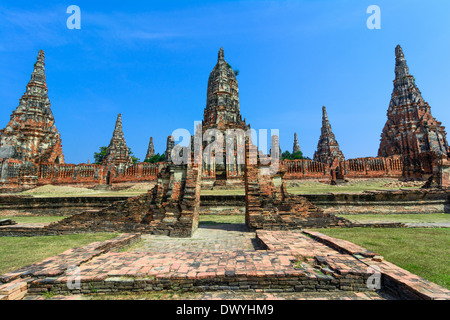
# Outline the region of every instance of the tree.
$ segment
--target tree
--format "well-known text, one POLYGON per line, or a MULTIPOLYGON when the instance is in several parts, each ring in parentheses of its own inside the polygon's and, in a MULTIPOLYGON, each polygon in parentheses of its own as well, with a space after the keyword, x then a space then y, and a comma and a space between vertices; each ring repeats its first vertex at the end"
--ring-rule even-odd
POLYGON ((95 152, 94 154, 95 164, 99 164, 101 165, 106 155, 107 149, 107 147, 105 146, 99 148, 100 152, 95 152))
POLYGON ((282 160, 287 160, 285 159, 289 160, 291 155, 289 151, 285 150, 287 151, 283 152, 281 156, 282 156, 282 160))
POLYGON ((141 160, 140 159, 134 156, 132 150, 131 152, 131 148, 128 148, 128 153, 130 157, 131 155, 132 163, 135 164, 137 163, 141 160))
POLYGON ((160 155, 159 153, 155 155, 149 159, 147 159, 143 162, 151 163, 155 163, 162 162, 165 160, 165 154, 160 155))
MULTIPOLYGON (((106 157, 107 151, 108 148, 105 146, 103 146, 99 148, 99 151, 101 152, 95 152, 94 154, 95 164, 102 164, 105 157, 106 157)), ((138 163, 140 159, 134 156, 133 153, 129 147, 128 149, 128 153, 131 157, 132 159, 132 163, 134 164, 138 163)))
POLYGON ((289 151, 286 151, 282 153, 282 160, 295 160, 306 159, 310 159, 308 158, 303 156, 302 152, 300 151, 295 152, 291 154, 289 151))

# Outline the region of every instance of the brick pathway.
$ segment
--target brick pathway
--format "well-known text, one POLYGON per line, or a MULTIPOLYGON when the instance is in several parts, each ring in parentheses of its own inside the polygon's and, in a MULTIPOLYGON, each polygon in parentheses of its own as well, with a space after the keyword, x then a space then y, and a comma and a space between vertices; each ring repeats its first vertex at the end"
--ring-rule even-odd
POLYGON ((172 238, 167 236, 147 235, 141 235, 142 241, 138 245, 133 248, 133 251, 140 252, 178 252, 182 251, 189 252, 201 252, 208 251, 219 252, 223 251, 248 250, 253 251, 260 248, 256 242, 256 233, 247 231, 246 225, 234 224, 222 225, 200 226, 192 238, 172 238))
POLYGON ((329 237, 318 232, 306 231, 266 231, 248 232, 242 225, 202 226, 191 239, 178 239, 161 236, 143 235, 141 241, 125 251, 116 250, 139 240, 139 235, 125 234, 111 240, 93 243, 84 247, 71 249, 59 255, 0 277, 0 282, 4 282, 4 295, 12 296, 22 294, 13 288, 27 284, 29 294, 51 291, 57 294, 90 294, 94 293, 111 294, 126 292, 163 292, 167 290, 186 290, 190 292, 201 291, 199 297, 211 299, 224 299, 231 296, 225 293, 234 290, 236 298, 241 295, 250 299, 305 299, 322 297, 326 299, 376 299, 383 298, 367 287, 367 280, 372 274, 368 267, 375 265, 381 270, 385 284, 395 294, 405 298, 430 299, 450 299, 450 291, 412 274, 386 261, 380 256, 350 242, 329 237), (81 288, 69 288, 68 283, 74 279, 68 272, 69 266, 79 266, 81 288), (17 285, 8 285, 16 280, 17 285))
POLYGON ((223 291, 225 292, 203 292, 181 293, 167 292, 145 293, 114 295, 79 295, 57 296, 46 298, 41 295, 29 295, 23 300, 108 300, 112 299, 117 300, 242 300, 246 301, 257 300, 391 300, 395 298, 385 294, 380 294, 373 292, 305 292, 301 293, 297 292, 264 293, 223 291))

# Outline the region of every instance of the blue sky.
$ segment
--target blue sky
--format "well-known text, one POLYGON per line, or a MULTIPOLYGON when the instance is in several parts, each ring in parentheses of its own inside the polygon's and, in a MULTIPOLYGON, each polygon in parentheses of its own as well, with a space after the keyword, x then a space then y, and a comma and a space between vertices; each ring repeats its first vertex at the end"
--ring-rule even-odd
POLYGON ((450 1, 383 0, 245 1, 73 1, 5 1, 0 4, 0 127, 5 127, 29 80, 38 51, 44 49, 46 56, 47 84, 57 127, 61 133, 66 163, 78 163, 93 159, 93 153, 110 141, 118 112, 122 114, 125 138, 135 155, 143 160, 150 136, 154 138, 156 152, 164 152, 167 135, 179 127, 193 131, 194 121, 202 120, 206 99, 207 79, 216 62, 218 49, 222 46, 225 51, 225 58, 234 68, 240 70, 239 81, 241 114, 254 129, 279 129, 281 149, 292 151, 293 135, 297 131, 301 148, 305 155, 312 157, 317 146, 321 124, 321 106, 326 105, 333 130, 346 158, 376 156, 390 98, 394 76, 395 45, 402 44, 408 64, 425 99, 431 106, 432 114, 445 125, 449 125, 450 43, 450 1), (381 8, 381 30, 370 30, 366 27, 367 7, 373 3, 381 8), (73 3, 81 8, 81 30, 68 30, 66 8, 73 3))

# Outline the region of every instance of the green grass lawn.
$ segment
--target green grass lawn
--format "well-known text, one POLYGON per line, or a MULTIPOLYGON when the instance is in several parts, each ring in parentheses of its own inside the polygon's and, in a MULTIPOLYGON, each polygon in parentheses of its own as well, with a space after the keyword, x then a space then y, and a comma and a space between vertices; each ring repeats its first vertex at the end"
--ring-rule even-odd
POLYGON ((50 193, 43 193, 29 194, 27 195, 32 196, 36 198, 42 198, 67 197, 117 197, 115 196, 133 197, 138 196, 144 193, 146 193, 146 191, 137 191, 133 192, 125 191, 98 191, 100 192, 92 193, 56 193, 58 192, 50 193))
POLYGON ((11 216, 0 216, 0 220, 5 219, 10 219, 18 223, 50 223, 54 222, 59 221, 65 218, 66 217, 60 216, 17 216, 19 217, 11 216))
POLYGON ((245 223, 245 215, 200 215, 199 220, 199 225, 204 225, 223 224, 241 224, 245 223))
POLYGON ((428 280, 450 289, 450 229, 443 228, 437 229, 431 228, 421 229, 413 228, 409 229, 375 228, 352 228, 348 229, 320 229, 319 231, 330 236, 350 241, 361 246, 384 256, 386 260, 428 280))
MULTIPOLYGON (((360 193, 365 191, 388 190, 397 190, 400 188, 387 187, 385 186, 387 182, 384 180, 370 180, 368 181, 353 181, 343 184, 337 185, 333 185, 322 183, 315 182, 301 181, 299 186, 287 187, 288 191, 294 194, 310 194, 333 193, 360 193)), ((400 189, 416 189, 419 187, 403 187, 400 189)))
POLYGON ((351 221, 362 222, 398 222, 409 223, 407 222, 416 223, 450 223, 450 214, 442 213, 438 213, 436 214, 377 214, 348 215, 343 214, 339 216, 347 219, 351 221))
POLYGON ((96 233, 94 234, 86 234, 68 235, 54 236, 32 237, 0 237, 0 274, 10 272, 25 266, 39 262, 46 258, 54 256, 74 247, 79 247, 97 241, 103 241, 111 239, 119 235, 114 233, 96 233))
MULTIPOLYGON (((351 182, 341 185, 335 185, 335 186, 323 183, 306 181, 298 182, 300 186, 295 186, 287 187, 288 192, 295 194, 311 194, 334 193, 361 193, 365 191, 388 190, 397 190, 400 188, 386 187, 386 183, 385 179, 380 181, 361 181, 351 182)), ((219 190, 202 190, 201 195, 245 195, 245 191, 242 187, 241 189, 219 190)), ((410 190, 418 189, 418 187, 403 187, 400 189, 412 189, 410 190)))

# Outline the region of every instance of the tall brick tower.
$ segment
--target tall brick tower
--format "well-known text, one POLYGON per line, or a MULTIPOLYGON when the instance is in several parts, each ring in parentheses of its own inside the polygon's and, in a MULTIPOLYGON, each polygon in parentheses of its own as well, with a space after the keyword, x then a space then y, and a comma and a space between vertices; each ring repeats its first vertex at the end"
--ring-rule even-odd
POLYGON ((239 95, 239 91, 236 76, 230 65, 225 61, 223 48, 220 48, 216 65, 209 76, 207 94, 207 104, 204 112, 203 129, 215 128, 223 130, 238 128, 246 130, 247 127, 240 114, 239 95))
POLYGON ((387 113, 387 121, 382 132, 380 145, 378 153, 379 157, 386 157, 394 155, 400 155, 404 156, 406 165, 411 170, 417 172, 421 171, 421 167, 420 158, 427 154, 430 158, 443 157, 448 157, 450 150, 447 142, 445 128, 432 116, 429 104, 423 99, 420 91, 415 83, 415 78, 410 74, 402 48, 399 44, 395 49, 396 61, 394 87, 389 107, 387 113))
POLYGON ((55 163, 64 164, 64 158, 60 134, 55 125, 55 120, 50 107, 50 103, 46 81, 45 66, 45 55, 43 50, 38 52, 37 61, 34 66, 34 70, 31 75, 31 79, 26 87, 26 91, 20 100, 19 105, 12 113, 11 119, 5 128, 0 131, 0 159, 8 158, 12 158, 35 163, 55 163))
POLYGON ((117 167, 119 171, 121 171, 132 165, 132 159, 129 153, 127 145, 124 136, 122 127, 122 123, 121 114, 118 114, 113 135, 113 136, 107 149, 106 155, 103 161, 102 165, 109 165, 111 164, 117 167))
POLYGON ((339 145, 334 135, 327 115, 327 111, 325 106, 323 106, 322 111, 322 122, 321 135, 319 139, 317 150, 314 155, 314 161, 330 164, 336 159, 339 161, 345 161, 345 158, 343 154, 340 150, 339 145))
MULTIPOLYGON (((223 148, 222 157, 219 157, 217 151, 214 157, 205 156, 203 159, 204 172, 212 172, 216 179, 216 182, 225 184, 230 177, 238 177, 242 180, 244 162, 241 166, 235 153, 226 155, 226 144, 233 145, 237 145, 236 149, 240 147, 244 150, 244 142, 229 136, 227 142, 226 129, 240 129, 245 132, 250 128, 241 117, 239 99, 239 91, 236 76, 230 65, 226 61, 224 57, 224 49, 220 48, 217 62, 209 76, 207 92, 207 101, 202 126, 204 134, 209 129, 216 129, 222 133, 223 139, 223 148)), ((219 143, 218 137, 215 136, 203 144, 203 150, 212 142, 219 143)))
POLYGON ((301 151, 299 144, 298 137, 297 138, 297 133, 294 133, 294 138, 293 153, 295 153, 301 151))
POLYGON ((150 139, 147 152, 145 159, 146 160, 148 160, 152 158, 155 154, 154 146, 153 142, 153 138, 151 136, 150 139))

